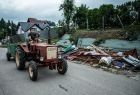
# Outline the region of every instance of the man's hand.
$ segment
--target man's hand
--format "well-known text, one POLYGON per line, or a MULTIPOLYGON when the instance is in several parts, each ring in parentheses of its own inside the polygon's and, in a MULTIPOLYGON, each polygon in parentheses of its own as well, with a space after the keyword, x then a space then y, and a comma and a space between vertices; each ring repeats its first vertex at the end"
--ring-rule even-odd
POLYGON ((33 40, 29 41, 29 44, 32 44, 33 42, 33 40))
POLYGON ((30 35, 28 38, 30 40, 32 40, 30 35))

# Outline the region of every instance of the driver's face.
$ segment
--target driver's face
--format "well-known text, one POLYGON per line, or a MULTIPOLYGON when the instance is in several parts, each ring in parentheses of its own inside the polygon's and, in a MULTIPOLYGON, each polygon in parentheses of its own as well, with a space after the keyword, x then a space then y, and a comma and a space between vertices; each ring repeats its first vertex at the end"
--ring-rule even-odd
POLYGON ((30 32, 33 32, 33 30, 30 30, 30 32))

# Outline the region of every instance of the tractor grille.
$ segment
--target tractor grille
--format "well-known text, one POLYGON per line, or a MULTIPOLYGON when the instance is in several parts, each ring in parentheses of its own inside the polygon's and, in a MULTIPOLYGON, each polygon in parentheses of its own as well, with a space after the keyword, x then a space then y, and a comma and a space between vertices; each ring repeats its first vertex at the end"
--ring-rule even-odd
POLYGON ((47 54, 46 52, 47 56, 47 59, 56 59, 57 57, 57 47, 47 47, 47 54))

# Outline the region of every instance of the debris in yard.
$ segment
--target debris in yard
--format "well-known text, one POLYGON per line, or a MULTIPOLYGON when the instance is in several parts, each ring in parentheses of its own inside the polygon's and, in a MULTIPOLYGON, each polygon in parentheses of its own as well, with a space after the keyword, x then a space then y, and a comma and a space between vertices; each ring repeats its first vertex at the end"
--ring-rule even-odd
POLYGON ((98 55, 102 55, 102 54, 97 52, 94 50, 92 51, 88 51, 83 53, 83 55, 92 55, 93 57, 93 55, 97 56, 98 55))
MULTIPOLYGON (((72 61, 74 60, 78 61, 82 62, 81 61, 91 66, 97 68, 95 67, 101 68, 107 71, 108 70, 112 72, 113 72, 119 73, 115 70, 139 70, 140 68, 140 63, 139 59, 136 58, 139 58, 139 54, 137 53, 137 49, 135 49, 127 51, 118 51, 120 52, 113 51, 107 48, 95 46, 96 45, 92 45, 95 40, 94 38, 80 38, 79 37, 78 42, 77 46, 78 48, 75 52, 68 54, 66 55, 68 56, 65 56, 67 59, 72 61), (102 63, 104 64, 101 64, 102 63), (112 70, 113 68, 113 71, 112 70)), ((70 50, 67 46, 68 50, 64 50, 66 51, 71 50, 69 51, 73 51, 71 48, 70 50)), ((67 45, 62 44, 65 46, 67 45)))
POLYGON ((128 55, 126 56, 130 55, 136 58, 138 58, 138 54, 137 49, 133 49, 133 50, 126 51, 125 50, 124 55, 128 55))
POLYGON ((106 63, 104 64, 110 65, 113 60, 112 57, 103 57, 99 60, 99 64, 106 63))
POLYGON ((117 55, 119 56, 123 56, 123 52, 118 52, 117 55))
POLYGON ((137 59, 139 55, 138 54, 136 49, 127 51, 122 51, 118 52, 106 50, 106 49, 102 47, 103 48, 93 45, 88 46, 83 48, 78 48, 75 52, 71 53, 65 57, 67 58, 67 59, 72 61, 75 60, 73 61, 78 61, 82 62, 81 61, 96 68, 101 68, 105 70, 106 71, 115 72, 116 74, 119 73, 118 70, 123 70, 121 71, 130 70, 136 71, 140 70, 140 60, 138 59, 137 59))
POLYGON ((76 49, 75 45, 72 45, 72 44, 69 39, 70 39, 70 35, 69 34, 65 34, 56 44, 61 48, 59 48, 61 52, 66 53, 75 49, 76 49))
POLYGON ((124 60, 130 64, 134 66, 136 66, 140 65, 140 60, 137 60, 139 59, 132 57, 134 56, 128 55, 130 56, 123 57, 124 60))
POLYGON ((97 51, 101 53, 101 54, 108 55, 107 53, 106 53, 98 47, 94 45, 91 46, 97 51))
POLYGON ((125 63, 123 62, 117 61, 113 61, 113 63, 114 67, 118 69, 123 68, 125 68, 125 63))
POLYGON ((138 65, 134 67, 133 68, 132 70, 136 72, 139 71, 140 71, 140 65, 138 65))
POLYGON ((81 48, 85 48, 91 46, 89 45, 93 44, 96 39, 94 38, 79 38, 78 41, 77 46, 81 48))
POLYGON ((70 41, 71 40, 59 40, 57 43, 57 45, 65 47, 70 46, 72 45, 70 41))
POLYGON ((75 56, 68 56, 67 59, 71 61, 75 59, 76 58, 78 57, 75 56))

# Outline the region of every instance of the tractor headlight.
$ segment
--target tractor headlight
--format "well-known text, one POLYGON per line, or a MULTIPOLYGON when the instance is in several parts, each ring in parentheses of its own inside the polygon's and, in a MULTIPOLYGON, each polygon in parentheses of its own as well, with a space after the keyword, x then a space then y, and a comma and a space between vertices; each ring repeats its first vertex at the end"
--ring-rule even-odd
POLYGON ((44 61, 44 57, 40 57, 40 61, 44 61))
POLYGON ((61 59, 63 57, 60 55, 58 55, 58 58, 61 59))

